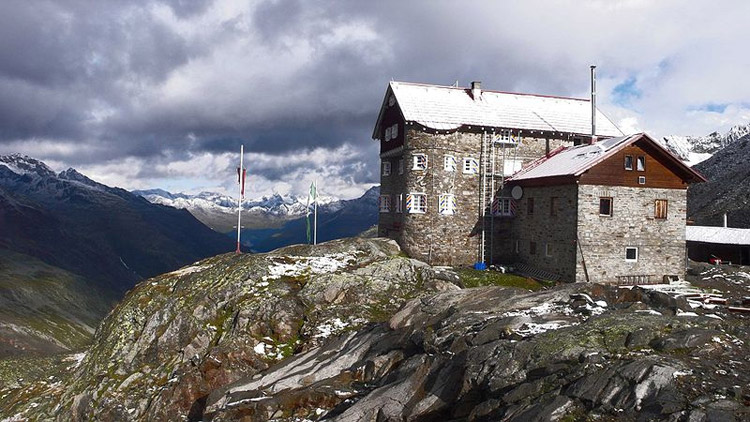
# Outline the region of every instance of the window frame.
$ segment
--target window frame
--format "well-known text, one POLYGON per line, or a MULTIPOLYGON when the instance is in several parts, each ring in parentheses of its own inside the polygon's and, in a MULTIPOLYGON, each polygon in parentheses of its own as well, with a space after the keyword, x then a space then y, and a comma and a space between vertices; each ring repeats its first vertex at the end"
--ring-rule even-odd
POLYGON ((450 154, 446 154, 445 156, 444 154, 444 171, 449 172, 456 172, 457 170, 457 160, 455 155, 450 154), (449 165, 449 161, 452 161, 452 169, 449 165))
POLYGON ((438 215, 455 215, 457 212, 457 202, 454 194, 445 193, 439 195, 438 200, 438 215), (443 207, 443 201, 444 197, 446 199, 448 206, 444 211, 443 207))
POLYGON ((386 194, 385 195, 381 195, 380 194, 378 203, 379 209, 379 213, 389 213, 391 210, 391 195, 386 194))
POLYGON ((419 171, 426 171, 428 166, 428 158, 427 154, 421 153, 416 153, 412 155, 412 170, 419 171), (423 167, 419 166, 420 158, 423 159, 423 167))
POLYGON ((668 219, 669 203, 668 199, 654 199, 654 219, 660 220, 664 220, 668 219))
POLYGON ((381 170, 381 174, 383 177, 387 177, 391 175, 392 173, 392 165, 390 161, 385 159, 382 163, 381 170))
POLYGON ((641 185, 645 185, 646 183, 646 177, 644 176, 638 176, 638 184, 641 185))
POLYGON ((613 215, 613 206, 614 204, 613 197, 599 197, 599 216, 606 217, 612 217, 613 215), (609 203, 609 213, 607 214, 603 214, 602 211, 602 205, 604 201, 608 201, 609 203))
POLYGON ((641 172, 645 172, 646 164, 646 156, 644 155, 638 155, 636 159, 636 167, 637 171, 641 172))
POLYGON ((403 194, 398 194, 396 197, 395 212, 398 213, 403 213, 403 194))
POLYGON ((639 247, 628 246, 626 247, 625 248, 625 261, 628 262, 637 262, 639 257, 639 247), (635 258, 630 259, 629 257, 628 259, 628 251, 630 250, 634 250, 635 252, 635 258))
POLYGON ((463 174, 471 175, 475 175, 479 173, 479 163, 477 159, 472 157, 464 157, 463 161, 462 170, 463 174), (469 166, 467 171, 467 163, 469 166))
POLYGON ((399 127, 398 123, 396 123, 391 126, 391 139, 396 139, 398 136, 399 131, 399 127))
POLYGON ((534 215, 534 197, 528 197, 527 200, 527 215, 534 215))
POLYGON ((385 142, 389 142, 391 139, 391 132, 392 130, 390 126, 388 127, 386 127, 384 131, 384 140, 385 142))
POLYGON ((427 210, 426 205, 427 199, 425 193, 417 192, 407 194, 406 199, 406 212, 409 214, 426 214, 427 210), (408 206, 409 200, 411 196, 413 204, 411 208, 408 206), (419 202, 414 200, 419 199, 419 202))
POLYGON ((545 249, 544 254, 545 252, 545 257, 552 257, 551 244, 549 243, 545 243, 545 249))
POLYGON ((634 163, 633 156, 631 155, 625 155, 624 160, 624 169, 628 171, 633 171, 634 169, 634 163))

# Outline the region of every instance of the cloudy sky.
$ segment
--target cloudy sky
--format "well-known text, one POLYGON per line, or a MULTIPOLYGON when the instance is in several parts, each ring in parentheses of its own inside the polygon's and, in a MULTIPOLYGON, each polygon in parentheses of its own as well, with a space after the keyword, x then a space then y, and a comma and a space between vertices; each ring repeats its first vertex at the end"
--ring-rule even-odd
POLYGON ((354 198, 378 179, 377 148, 370 136, 389 79, 466 86, 473 80, 481 80, 486 89, 588 97, 589 64, 598 64, 599 107, 626 132, 646 131, 657 136, 672 134, 702 135, 750 121, 750 92, 747 18, 750 14, 750 1, 685 1, 672 0, 446 1, 160 0, 3 0, 0 4, 0 154, 18 152, 42 159, 59 171, 72 166, 98 181, 130 189, 159 187, 174 191, 231 190, 240 143, 245 145, 251 196, 272 193, 304 193, 312 179, 319 179, 322 193, 354 198))

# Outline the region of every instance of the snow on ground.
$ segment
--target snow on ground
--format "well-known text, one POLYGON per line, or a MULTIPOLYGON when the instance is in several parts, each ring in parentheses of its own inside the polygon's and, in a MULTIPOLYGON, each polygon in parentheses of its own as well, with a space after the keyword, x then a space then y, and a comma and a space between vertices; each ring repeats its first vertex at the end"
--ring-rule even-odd
MULTIPOLYGON (((519 325, 513 330, 519 335, 526 337, 570 326, 578 325, 581 314, 572 309, 568 303, 562 302, 552 303, 548 302, 526 309, 512 311, 501 314, 501 317, 514 317, 518 318, 519 325), (545 320, 549 315, 562 315, 564 319, 545 320), (541 319, 541 322, 533 322, 536 318, 541 319)), ((585 308, 589 311, 591 316, 599 315, 605 312, 607 305, 606 301, 593 301, 590 296, 584 294, 580 294, 587 302, 585 308)))
POLYGON ((194 266, 185 267, 169 273, 169 275, 179 276, 183 276, 189 274, 196 273, 204 270, 210 267, 210 265, 202 265, 204 266, 196 265, 192 265, 194 266))
POLYGON ((325 339, 335 334, 339 334, 345 329, 353 325, 358 325, 362 324, 366 322, 366 320, 361 318, 354 318, 348 321, 343 321, 339 318, 332 318, 334 319, 325 322, 321 324, 316 327, 317 334, 312 337, 317 338, 321 338, 325 339))
POLYGON ((277 257, 273 256, 268 258, 272 265, 268 267, 268 275, 261 277, 263 281, 278 279, 284 276, 293 277, 316 274, 331 273, 345 267, 357 259, 352 253, 335 253, 316 257, 305 257, 301 256, 289 257, 277 257), (289 263, 290 260, 294 262, 289 263))

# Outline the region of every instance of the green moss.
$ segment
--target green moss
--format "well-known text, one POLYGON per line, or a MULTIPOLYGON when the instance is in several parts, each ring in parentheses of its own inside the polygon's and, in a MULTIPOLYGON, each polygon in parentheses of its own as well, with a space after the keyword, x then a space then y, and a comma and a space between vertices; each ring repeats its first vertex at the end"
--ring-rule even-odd
POLYGON ((532 279, 510 274, 501 273, 496 271, 481 271, 469 268, 461 268, 456 270, 464 287, 469 288, 487 286, 494 286, 515 287, 533 291, 539 290, 546 286, 532 279))

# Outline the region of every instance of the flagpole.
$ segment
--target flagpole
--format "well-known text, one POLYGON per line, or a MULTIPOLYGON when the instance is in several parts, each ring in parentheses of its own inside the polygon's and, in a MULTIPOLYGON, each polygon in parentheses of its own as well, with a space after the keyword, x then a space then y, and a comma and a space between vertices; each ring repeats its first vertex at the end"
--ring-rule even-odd
POLYGON ((244 170, 243 165, 244 149, 244 145, 241 145, 240 158, 240 166, 238 170, 239 199, 238 200, 238 212, 237 235, 237 246, 236 253, 239 254, 241 253, 240 247, 241 227, 241 219, 242 201, 244 192, 244 170))
POLYGON ((317 178, 315 181, 315 187, 314 208, 314 245, 317 245, 317 203, 318 199, 317 184, 317 178))

